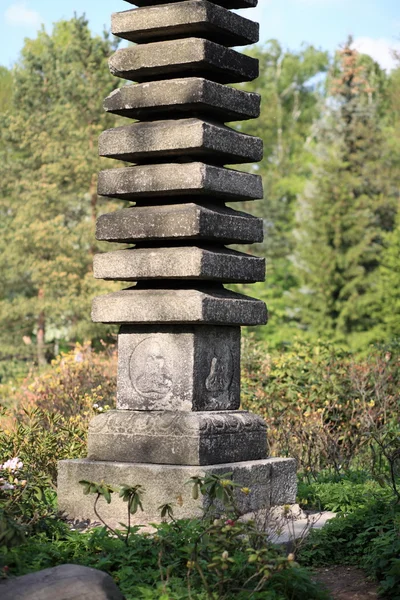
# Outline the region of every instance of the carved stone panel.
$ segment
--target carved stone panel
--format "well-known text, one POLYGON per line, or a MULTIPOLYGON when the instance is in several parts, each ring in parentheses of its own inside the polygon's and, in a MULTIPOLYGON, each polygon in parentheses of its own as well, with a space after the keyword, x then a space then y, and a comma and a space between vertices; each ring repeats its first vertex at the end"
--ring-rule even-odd
POLYGON ((110 411, 94 418, 90 423, 88 441, 88 455, 90 459, 101 460, 112 460, 118 462, 195 465, 258 460, 267 457, 267 446, 266 425, 261 417, 244 411, 187 412, 181 411, 110 411))
POLYGON ((194 390, 193 403, 193 409, 201 411, 210 410, 237 410, 240 405, 240 329, 232 327, 203 327, 200 335, 196 334, 195 355, 196 385, 194 390))
POLYGON ((173 326, 149 326, 145 327, 123 326, 118 337, 118 378, 117 407, 122 410, 162 410, 195 411, 238 410, 240 403, 240 328, 207 326, 195 327, 173 326))

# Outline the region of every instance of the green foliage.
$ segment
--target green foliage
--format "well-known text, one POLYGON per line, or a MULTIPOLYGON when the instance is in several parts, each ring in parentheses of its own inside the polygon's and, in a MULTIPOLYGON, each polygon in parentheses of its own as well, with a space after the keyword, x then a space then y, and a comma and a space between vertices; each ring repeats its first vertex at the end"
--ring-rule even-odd
POLYGON ((85 422, 97 411, 101 412, 114 405, 116 382, 116 353, 114 347, 106 347, 102 353, 96 353, 90 344, 77 344, 74 349, 66 353, 62 353, 47 367, 41 371, 34 370, 20 383, 13 384, 11 399, 9 395, 10 386, 0 384, 0 400, 5 404, 11 401, 14 412, 21 413, 23 408, 29 409, 38 408, 53 412, 57 412, 66 416, 73 416, 85 422))
POLYGON ((384 325, 385 334, 389 339, 398 338, 400 335, 400 213, 396 221, 396 225, 393 231, 387 234, 385 238, 385 252, 383 256, 379 271, 380 295, 381 301, 379 304, 379 308, 384 325))
MULTIPOLYGON (((8 359, 0 362, 0 386, 7 385, 7 384, 11 386, 16 384, 24 378, 28 373, 31 365, 26 361, 21 361, 17 359, 13 358, 8 359)), ((1 393, 0 396, 1 399, 1 393)))
MULTIPOLYGON (((252 522, 233 521, 222 515, 219 519, 211 518, 175 521, 154 526, 154 534, 139 533, 138 528, 133 528, 127 538, 116 532, 98 529, 82 534, 60 527, 48 535, 40 534, 32 537, 19 547, 6 550, 2 560, 8 574, 14 575, 71 562, 101 569, 111 574, 128 600, 155 599, 163 598, 209 600, 237 597, 243 600, 250 597, 271 600, 323 600, 328 598, 311 580, 307 572, 295 563, 292 556, 286 556, 279 550, 265 543, 265 534, 259 533, 252 522)), ((95 494, 111 492, 105 485, 82 482, 86 489, 95 494)), ((230 486, 222 481, 214 489, 216 499, 220 486, 226 491, 230 486)), ((201 483, 213 486, 215 481, 201 483)))
POLYGON ((260 119, 240 124, 241 131, 262 137, 264 145, 264 157, 261 163, 253 168, 253 172, 262 175, 264 187, 264 202, 243 204, 243 209, 263 217, 265 228, 265 239, 263 244, 249 250, 266 256, 268 263, 268 285, 241 286, 243 290, 266 301, 270 310, 270 320, 268 329, 258 329, 258 335, 277 341, 288 339, 297 327, 287 301, 287 293, 297 285, 292 262, 290 258, 294 245, 293 233, 297 201, 311 175, 312 158, 308 141, 312 133, 313 125, 320 112, 322 90, 319 82, 328 68, 328 53, 307 45, 296 51, 284 50, 277 40, 270 40, 263 46, 256 47, 251 54, 260 60, 260 78, 243 86, 248 91, 259 93, 262 99, 260 119))
POLYGON ((400 594, 400 505, 383 499, 379 499, 345 516, 341 515, 332 520, 321 530, 312 532, 301 550, 301 560, 311 565, 351 564, 363 568, 380 582, 380 592, 385 599, 399 600, 400 594))
POLYGON ((392 184, 392 169, 383 168, 380 159, 387 151, 379 117, 380 89, 374 89, 370 69, 348 44, 341 52, 336 71, 330 82, 331 98, 317 136, 315 173, 298 206, 298 221, 296 259, 296 271, 300 285, 294 303, 301 308, 300 318, 315 334, 334 339, 345 345, 364 346, 374 340, 382 339, 382 332, 374 331, 379 322, 374 308, 378 300, 376 287, 377 271, 382 257, 384 233, 393 229, 398 195, 392 184))
POLYGON ((260 414, 266 419, 271 454, 275 456, 295 456, 301 470, 313 476, 326 467, 340 475, 352 466, 363 466, 377 473, 388 472, 388 459, 383 453, 384 438, 389 435, 388 443, 395 452, 395 440, 400 434, 398 416, 400 408, 400 357, 397 345, 371 350, 370 354, 364 358, 356 360, 352 354, 325 343, 309 344, 297 341, 283 353, 268 355, 263 345, 250 342, 244 346, 242 399, 244 408, 260 414))
POLYGON ((100 209, 96 189, 97 173, 102 166, 96 151, 97 138, 102 130, 112 125, 113 119, 103 113, 101 103, 104 96, 111 92, 115 84, 108 70, 107 59, 113 48, 107 37, 91 36, 86 19, 74 17, 71 21, 58 21, 50 35, 43 29, 35 40, 26 40, 20 60, 12 72, 14 89, 13 110, 0 114, 0 250, 4 267, 0 300, 1 356, 17 355, 28 358, 36 358, 40 365, 45 365, 54 347, 62 340, 72 340, 93 334, 93 326, 89 325, 90 297, 96 289, 91 266, 94 250, 94 222, 100 209))
POLYGON ((326 510, 334 512, 347 514, 369 505, 374 500, 378 498, 387 499, 393 499, 393 490, 388 486, 383 486, 377 481, 371 478, 371 474, 361 471, 349 471, 339 478, 336 473, 328 472, 322 472, 317 474, 315 480, 311 480, 306 474, 300 477, 298 488, 298 501, 304 508, 308 509, 321 511, 326 510))
MULTIPOLYGON (((141 485, 130 486, 128 485, 123 485, 120 490, 119 495, 122 500, 127 503, 128 511, 129 515, 135 515, 139 508, 143 511, 142 501, 142 497, 145 491, 141 485)), ((170 511, 164 507, 163 507, 161 512, 165 514, 161 516, 163 516, 170 511)))
MULTIPOLYGON (((24 382, 14 389, 13 405, 7 409, 2 408, 0 415, 0 463, 17 458, 24 465, 17 476, 12 472, 6 474, 7 489, 1 490, 2 471, 0 470, 0 543, 12 544, 18 542, 34 527, 38 527, 45 517, 55 516, 55 494, 58 460, 83 457, 86 452, 87 429, 89 420, 98 413, 108 409, 114 401, 115 389, 115 353, 112 349, 99 354, 95 353, 90 345, 77 345, 71 353, 62 354, 48 367, 38 374, 30 375, 24 382)), ((0 395, 6 394, 9 389, 8 385, 0 387, 0 395)), ((130 498, 128 489, 125 494, 130 498)))
POLYGON ((24 540, 26 535, 49 526, 49 522, 56 517, 56 494, 57 466, 58 460, 82 457, 86 450, 86 430, 73 418, 66 418, 59 414, 35 409, 24 413, 24 418, 14 422, 4 410, 0 415, 0 458, 3 463, 0 467, 0 547, 17 544, 24 540))
POLYGON ((11 108, 12 104, 13 80, 11 72, 6 68, 0 65, 0 113, 4 113, 11 108))

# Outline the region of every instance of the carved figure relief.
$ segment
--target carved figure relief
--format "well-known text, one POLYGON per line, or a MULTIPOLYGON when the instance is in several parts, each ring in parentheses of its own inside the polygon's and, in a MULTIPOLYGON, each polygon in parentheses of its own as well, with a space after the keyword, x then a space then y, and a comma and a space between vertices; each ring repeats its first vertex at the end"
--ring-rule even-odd
POLYGON ((166 351, 155 337, 149 337, 138 344, 131 355, 130 364, 130 379, 133 387, 140 397, 154 401, 159 401, 165 399, 171 391, 173 384, 173 378, 168 366, 167 354, 166 351))
POLYGON ((210 371, 205 384, 206 389, 209 394, 208 403, 210 409, 221 409, 229 407, 230 397, 230 392, 233 376, 233 357, 230 348, 226 346, 225 348, 213 348, 213 356, 211 360, 210 371))

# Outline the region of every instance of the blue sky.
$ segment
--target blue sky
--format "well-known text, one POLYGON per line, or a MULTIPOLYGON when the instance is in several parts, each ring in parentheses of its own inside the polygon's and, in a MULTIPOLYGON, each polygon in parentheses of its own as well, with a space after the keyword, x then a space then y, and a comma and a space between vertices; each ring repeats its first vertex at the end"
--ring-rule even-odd
MULTIPOLYGON (((355 44, 361 51, 369 53, 386 68, 393 66, 390 48, 400 49, 400 0, 259 0, 259 7, 241 12, 245 15, 261 22, 261 42, 273 37, 279 39, 284 46, 293 49, 299 48, 302 42, 312 43, 318 47, 332 51, 351 34, 355 39, 355 44)), ((0 0, 0 64, 9 67, 16 61, 25 37, 34 37, 35 33, 43 22, 48 30, 54 21, 64 18, 71 18, 76 11, 79 15, 85 13, 94 32, 100 32, 109 24, 110 12, 134 8, 122 0, 0 0)))

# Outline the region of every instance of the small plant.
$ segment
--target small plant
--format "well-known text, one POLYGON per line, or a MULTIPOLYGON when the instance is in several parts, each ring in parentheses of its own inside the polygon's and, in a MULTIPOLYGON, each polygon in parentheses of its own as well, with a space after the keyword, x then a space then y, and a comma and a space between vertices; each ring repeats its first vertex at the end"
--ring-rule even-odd
MULTIPOLYGON (((96 496, 94 504, 94 510, 95 514, 102 524, 115 536, 120 537, 120 533, 109 526, 103 519, 99 513, 97 507, 99 499, 102 498, 110 505, 113 493, 119 490, 119 496, 123 501, 127 503, 127 509, 128 523, 126 527, 125 542, 128 543, 131 530, 131 515, 135 515, 139 508, 143 511, 142 498, 144 491, 141 485, 130 486, 128 485, 122 485, 119 489, 115 489, 111 486, 103 482, 97 483, 85 480, 78 481, 83 487, 83 493, 86 495, 93 494, 96 496)), ((162 507, 162 514, 166 510, 162 507)))
POLYGON ((318 474, 314 481, 309 482, 305 474, 299 476, 298 493, 298 501, 305 509, 312 510, 326 510, 338 513, 342 513, 346 514, 367 506, 373 501, 378 498, 384 498, 389 499, 393 497, 393 493, 390 487, 386 485, 382 486, 377 481, 372 478, 372 475, 361 471, 350 471, 338 477, 334 472, 325 471, 318 474))
POLYGON ((400 587, 400 505, 393 501, 393 498, 380 498, 370 501, 367 506, 356 509, 347 515, 340 515, 330 521, 321 531, 313 531, 307 539, 300 552, 300 559, 303 563, 314 566, 333 564, 354 565, 364 569, 380 582, 380 590, 384 598, 392 600, 398 600, 400 587))
POLYGON ((49 526, 49 520, 53 521, 57 511, 56 494, 57 460, 65 458, 76 458, 82 456, 85 450, 85 433, 74 419, 36 409, 24 412, 25 419, 16 421, 14 425, 10 423, 9 413, 3 408, 0 412, 0 455, 2 462, 0 470, 0 545, 14 545, 22 542, 28 534, 49 526))
MULTIPOLYGON (((198 499, 201 494, 207 497, 208 503, 202 519, 189 521, 178 521, 174 518, 172 504, 165 504, 159 507, 161 519, 171 518, 172 522, 154 525, 156 533, 146 539, 157 545, 157 557, 153 557, 158 567, 159 579, 157 595, 142 584, 135 589, 135 598, 171 598, 215 600, 233 598, 269 598, 273 600, 307 600, 328 598, 309 578, 305 571, 296 563, 292 554, 287 556, 278 548, 269 544, 267 533, 258 529, 254 521, 241 520, 235 499, 235 493, 247 494, 251 491, 230 480, 231 473, 221 474, 209 474, 204 477, 194 476, 187 483, 192 486, 193 499, 198 499)), ((97 502, 101 496, 109 503, 117 490, 104 483, 81 481, 85 494, 95 494, 95 513, 104 524, 107 532, 130 548, 138 544, 138 528, 130 528, 129 523, 125 535, 109 527, 97 513, 97 502)), ((127 502, 128 516, 142 509, 142 498, 144 491, 140 485, 132 486, 122 485, 120 489, 120 497, 127 502)))

